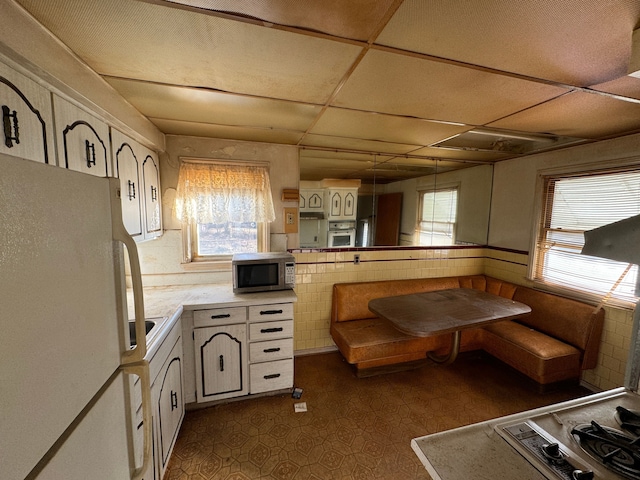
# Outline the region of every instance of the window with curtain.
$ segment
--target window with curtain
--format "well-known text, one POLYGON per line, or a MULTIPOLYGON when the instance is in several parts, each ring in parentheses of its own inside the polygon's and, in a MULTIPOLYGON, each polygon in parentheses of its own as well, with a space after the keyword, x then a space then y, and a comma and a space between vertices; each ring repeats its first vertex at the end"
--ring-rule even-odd
POLYGON ((213 162, 195 162, 183 161, 180 166, 175 207, 176 218, 182 222, 190 238, 191 259, 210 259, 214 257, 229 256, 235 253, 248 253, 263 250, 266 244, 268 230, 267 226, 275 217, 268 170, 266 166, 249 164, 213 162))
POLYGON ((455 237, 457 213, 458 195, 458 187, 452 187, 428 191, 422 191, 419 196, 420 202, 418 225, 416 233, 416 239, 417 245, 427 246, 438 245, 451 245, 455 244, 455 237))
POLYGON ((634 294, 637 272, 637 266, 601 258, 580 255, 584 242, 584 232, 640 213, 640 169, 627 170, 593 172, 571 175, 545 176, 542 207, 532 272, 533 279, 545 284, 570 289, 596 299, 601 299, 605 296, 626 302, 636 302, 634 294))

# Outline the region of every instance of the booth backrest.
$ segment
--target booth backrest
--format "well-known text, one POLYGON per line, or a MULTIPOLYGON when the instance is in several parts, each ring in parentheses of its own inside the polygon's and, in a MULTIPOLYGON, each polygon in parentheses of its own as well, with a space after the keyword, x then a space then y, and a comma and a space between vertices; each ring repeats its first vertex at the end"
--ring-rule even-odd
POLYGON ((510 283, 482 275, 470 275, 472 276, 426 278, 376 281, 335 284, 333 288, 333 294, 331 318, 331 322, 338 322, 372 318, 377 317, 367 308, 370 300, 377 298, 440 290, 452 288, 473 288, 511 299, 517 287, 510 283))
POLYGON ((570 299, 524 287, 518 287, 512 299, 524 303, 532 308, 532 313, 516 321, 555 338, 563 340, 584 352, 583 363, 583 368, 594 368, 597 363, 597 355, 605 314, 603 308, 596 312, 594 306, 570 299))

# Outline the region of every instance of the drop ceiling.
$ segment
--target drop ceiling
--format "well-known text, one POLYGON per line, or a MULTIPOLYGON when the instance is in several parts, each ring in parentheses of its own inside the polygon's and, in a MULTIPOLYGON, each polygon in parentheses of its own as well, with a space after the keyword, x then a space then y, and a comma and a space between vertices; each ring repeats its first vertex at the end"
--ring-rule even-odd
POLYGON ((640 0, 539 0, 530 2, 507 0, 458 1, 450 0, 170 0, 17 0, 27 10, 164 133, 294 145, 299 146, 301 179, 352 178, 383 183, 528 155, 538 152, 640 132, 640 79, 627 75, 632 48, 632 35, 640 19, 640 0))

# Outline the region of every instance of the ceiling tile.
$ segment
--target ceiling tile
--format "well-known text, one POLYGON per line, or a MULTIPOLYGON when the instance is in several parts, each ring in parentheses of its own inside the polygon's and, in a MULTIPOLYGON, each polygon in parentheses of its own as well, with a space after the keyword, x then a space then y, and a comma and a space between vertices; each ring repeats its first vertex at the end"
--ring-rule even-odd
POLYGON ((449 0, 405 0, 377 39, 376 43, 510 72, 574 85, 585 86, 610 80, 625 75, 630 52, 631 33, 640 17, 640 2, 625 0, 562 0, 513 1, 509 0, 484 0, 469 2, 453 2, 449 0))
POLYGON ((407 153, 419 147, 418 145, 412 145, 400 144, 362 139, 319 135, 310 135, 304 135, 301 145, 321 147, 336 148, 348 150, 353 150, 384 153, 403 154, 407 153))
POLYGON ((351 44, 254 25, 145 2, 126 0, 53 0, 45 2, 37 0, 20 0, 26 8, 37 15, 41 22, 100 74, 145 80, 174 85, 203 86, 224 91, 300 101, 310 103, 325 103, 361 51, 360 47, 351 44))
POLYGON ((475 161, 481 162, 501 160, 514 157, 513 155, 497 151, 493 152, 479 151, 468 149, 439 148, 435 147, 423 147, 410 153, 413 155, 443 159, 451 159, 475 161))
POLYGON ((416 145, 429 145, 470 129, 469 126, 450 123, 434 122, 426 120, 335 108, 328 108, 309 133, 345 137, 349 137, 373 140, 416 145))
POLYGON ((259 127, 292 130, 303 132, 309 127, 320 111, 320 107, 306 104, 226 93, 202 89, 164 85, 107 77, 106 80, 137 109, 145 116, 170 120, 178 120, 214 124, 259 127))
POLYGON ((395 0, 324 0, 320 2, 313 0, 269 0, 245 2, 239 2, 235 0, 167 0, 174 3, 250 17, 285 26, 293 26, 334 35, 340 37, 365 41, 369 39, 395 0))
POLYGON ((338 94, 334 106, 418 117, 426 119, 480 125, 490 122, 565 93, 565 89, 450 64, 376 50, 368 52, 338 94))
POLYGON ((303 134, 296 132, 279 130, 229 126, 171 120, 150 118, 150 121, 156 125, 160 130, 167 134, 191 136, 196 136, 258 142, 277 143, 291 145, 297 144, 303 134))
POLYGON ((580 92, 575 92, 561 97, 549 102, 500 120, 490 125, 493 127, 532 132, 544 131, 553 134, 590 139, 597 139, 625 131, 631 133, 640 130, 640 104, 622 101, 600 95, 580 92))

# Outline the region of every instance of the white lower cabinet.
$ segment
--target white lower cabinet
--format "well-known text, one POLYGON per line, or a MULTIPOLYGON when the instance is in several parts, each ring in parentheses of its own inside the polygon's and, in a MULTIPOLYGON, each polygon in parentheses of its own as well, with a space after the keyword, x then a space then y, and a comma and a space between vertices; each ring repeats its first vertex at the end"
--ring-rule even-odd
MULTIPOLYGON (((149 362, 151 386, 152 420, 152 457, 147 469, 143 474, 143 480, 162 480, 184 417, 183 359, 182 330, 181 322, 177 321, 155 352, 149 362)), ((133 377, 130 382, 134 384, 134 413, 132 417, 134 437, 135 464, 138 468, 142 465, 143 443, 142 402, 137 377, 133 377)))
POLYGON ((202 402, 245 395, 248 393, 246 337, 246 323, 239 324, 200 328, 194 329, 194 347, 196 358, 196 372, 197 398, 198 402, 202 402))
POLYGON ((194 341, 196 388, 196 399, 199 403, 291 388, 293 384, 293 303, 280 303, 200 310, 194 312, 194 341))
POLYGON ((157 419, 157 426, 155 438, 155 452, 157 469, 160 474, 159 479, 163 477, 184 416, 183 384, 182 371, 182 360, 183 356, 181 340, 179 338, 152 386, 152 397, 154 412, 157 419))

